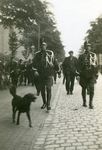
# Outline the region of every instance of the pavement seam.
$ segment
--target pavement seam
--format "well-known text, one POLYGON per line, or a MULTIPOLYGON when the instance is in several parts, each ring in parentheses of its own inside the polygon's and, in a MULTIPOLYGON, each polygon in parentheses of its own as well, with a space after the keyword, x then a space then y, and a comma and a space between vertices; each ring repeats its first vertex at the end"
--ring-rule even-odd
MULTIPOLYGON (((44 148, 46 141, 47 137, 49 134, 50 130, 52 126, 53 120, 55 113, 58 101, 60 94, 62 82, 62 78, 58 89, 58 90, 54 99, 51 107, 51 111, 47 112, 49 111, 45 111, 50 114, 48 116, 46 119, 43 123, 41 130, 39 130, 39 132, 35 141, 37 141, 38 138, 40 138, 41 131, 44 131, 44 127, 46 131, 47 124, 48 126, 49 124, 48 130, 46 134, 45 141, 44 139, 43 147, 41 147, 41 149, 40 148, 40 147, 37 148, 36 145, 34 149, 34 150, 38 149, 41 150, 45 150, 44 149, 44 148), (50 120, 49 122, 49 117, 52 116, 50 120)), ((35 145, 36 143, 37 142, 33 143, 35 145)))

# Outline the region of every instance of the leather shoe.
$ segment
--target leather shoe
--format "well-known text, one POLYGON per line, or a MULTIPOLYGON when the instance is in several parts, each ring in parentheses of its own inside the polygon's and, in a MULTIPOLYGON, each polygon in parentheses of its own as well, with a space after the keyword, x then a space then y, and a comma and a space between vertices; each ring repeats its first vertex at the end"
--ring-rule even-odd
POLYGON ((43 104, 41 107, 41 109, 44 109, 46 106, 46 104, 43 104))
POLYGON ((89 109, 94 109, 94 106, 89 106, 89 109))
POLYGON ((70 92, 71 96, 73 93, 74 92, 70 92))
POLYGON ((47 106, 47 110, 51 110, 51 107, 49 106, 47 106))
POLYGON ((83 104, 83 107, 87 107, 87 105, 85 104, 83 104))
POLYGON ((67 95, 69 95, 69 91, 67 91, 67 95))

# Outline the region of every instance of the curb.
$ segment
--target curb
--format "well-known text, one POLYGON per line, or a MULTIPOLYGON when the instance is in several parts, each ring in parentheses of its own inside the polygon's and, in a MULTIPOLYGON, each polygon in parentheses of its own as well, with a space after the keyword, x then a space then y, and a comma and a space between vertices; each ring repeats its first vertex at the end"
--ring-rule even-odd
POLYGON ((39 132, 35 141, 33 144, 33 149, 31 150, 39 150, 37 149, 42 150, 44 150, 44 143, 46 143, 46 140, 52 126, 52 124, 54 116, 58 101, 60 94, 62 82, 62 78, 58 89, 58 90, 54 99, 52 103, 51 110, 48 112, 47 110, 46 113, 49 113, 48 117, 47 117, 39 131, 39 132))

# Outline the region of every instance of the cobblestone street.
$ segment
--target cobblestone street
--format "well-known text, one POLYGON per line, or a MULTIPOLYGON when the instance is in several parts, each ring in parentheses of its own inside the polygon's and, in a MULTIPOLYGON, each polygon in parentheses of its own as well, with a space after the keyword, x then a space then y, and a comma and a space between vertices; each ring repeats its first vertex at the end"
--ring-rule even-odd
MULTIPOLYGON (((86 108, 82 107, 81 88, 76 81, 74 93, 73 95, 66 95, 66 91, 65 90, 64 85, 62 85, 57 94, 55 99, 53 103, 53 107, 49 115, 44 124, 44 126, 37 139, 34 145, 34 146, 33 150, 38 150, 36 149, 43 150, 102 150, 102 76, 100 75, 97 83, 95 86, 94 107, 93 111, 92 109, 91 111, 88 107, 86 108)), ((87 97, 87 104, 88 106, 88 95, 87 97)))
MULTIPOLYGON (((38 97, 35 103, 31 105, 31 116, 33 124, 33 128, 29 128, 28 125, 28 121, 25 114, 22 114, 21 117, 20 121, 20 125, 18 126, 12 123, 12 115, 11 117, 12 111, 11 104, 10 102, 12 98, 13 97, 9 96, 8 101, 7 98, 9 94, 10 96, 9 92, 8 91, 4 92, 5 91, 1 92, 4 98, 1 102, 2 102, 0 106, 1 113, 0 126, 0 150, 102 150, 102 95, 102 75, 100 75, 98 79, 97 83, 95 86, 94 107, 93 111, 87 107, 86 108, 82 107, 81 87, 79 85, 76 80, 73 95, 67 95, 65 90, 65 86, 62 84, 62 80, 58 79, 58 83, 53 87, 53 98, 51 110, 48 114, 46 110, 41 110, 40 107, 42 103, 41 98, 41 96, 38 97), (3 101, 5 101, 6 99, 7 103, 3 101)), ((28 92, 32 91, 35 89, 32 87, 25 87, 25 89, 21 95, 24 95, 25 91, 28 92)), ((23 87, 19 87, 17 92, 20 92, 22 88, 23 87)), ((87 98, 87 106, 89 101, 88 100, 88 95, 87 98)))

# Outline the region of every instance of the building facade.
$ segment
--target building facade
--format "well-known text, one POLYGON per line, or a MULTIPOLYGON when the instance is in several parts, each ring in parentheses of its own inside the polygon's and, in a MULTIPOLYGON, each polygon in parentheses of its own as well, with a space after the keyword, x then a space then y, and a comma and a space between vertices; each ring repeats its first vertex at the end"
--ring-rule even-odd
POLYGON ((8 43, 9 33, 10 32, 9 29, 4 29, 2 25, 0 25, 0 53, 4 53, 5 55, 6 52, 9 53, 9 47, 8 43))
MULTIPOLYGON (((12 31, 12 29, 4 29, 2 25, 0 25, 0 53, 2 53, 6 55, 7 55, 11 53, 9 49, 8 38, 9 40, 9 35, 12 31)), ((18 48, 17 52, 17 56, 15 56, 19 59, 23 59, 24 61, 24 58, 22 54, 22 52, 24 49, 24 47, 22 46, 18 48)), ((21 36, 17 33, 18 38, 21 38, 21 36)))

